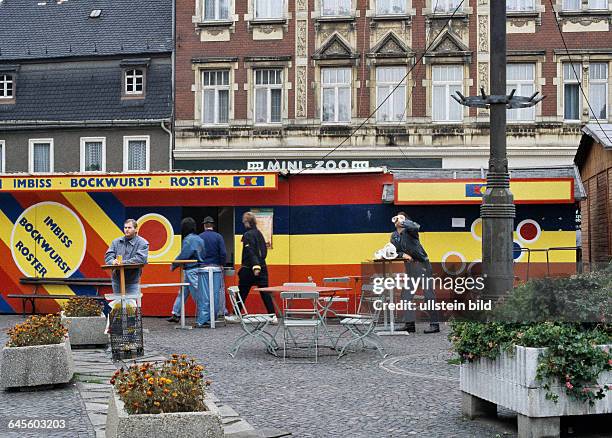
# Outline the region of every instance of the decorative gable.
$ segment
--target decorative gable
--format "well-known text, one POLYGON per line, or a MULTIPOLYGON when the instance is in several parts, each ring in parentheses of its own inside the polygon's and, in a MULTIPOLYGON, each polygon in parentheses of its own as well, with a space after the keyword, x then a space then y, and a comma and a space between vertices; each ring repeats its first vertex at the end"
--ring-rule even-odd
POLYGON ((392 32, 390 32, 377 44, 372 49, 368 55, 370 57, 404 58, 410 57, 414 55, 413 51, 409 48, 392 32))
POLYGON ((348 43, 347 43, 335 32, 313 55, 313 59, 319 60, 336 59, 352 59, 359 57, 351 49, 348 43))
POLYGON ((471 50, 462 41, 458 35, 448 29, 440 34, 433 43, 429 52, 424 56, 427 58, 443 57, 458 58, 460 61, 468 63, 471 61, 471 50))

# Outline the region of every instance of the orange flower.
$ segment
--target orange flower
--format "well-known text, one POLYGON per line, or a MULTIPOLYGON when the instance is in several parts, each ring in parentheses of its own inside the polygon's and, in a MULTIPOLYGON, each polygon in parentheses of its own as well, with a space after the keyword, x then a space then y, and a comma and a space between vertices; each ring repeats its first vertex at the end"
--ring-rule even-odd
POLYGON ((150 397, 153 395, 153 392, 149 390, 149 391, 146 392, 146 394, 149 398, 150 397))

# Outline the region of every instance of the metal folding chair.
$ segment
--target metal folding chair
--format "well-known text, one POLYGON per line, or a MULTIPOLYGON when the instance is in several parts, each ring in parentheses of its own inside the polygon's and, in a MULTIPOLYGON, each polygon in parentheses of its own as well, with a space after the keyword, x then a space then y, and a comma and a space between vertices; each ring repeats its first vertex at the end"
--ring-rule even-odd
MULTIPOLYGON (((334 303, 344 303, 345 309, 343 313, 349 313, 349 304, 350 300, 348 296, 334 296, 332 297, 320 297, 320 301, 325 302, 325 310, 323 316, 325 318, 328 312, 333 314, 334 316, 338 316, 339 312, 331 308, 334 303)), ((345 283, 350 284, 351 279, 348 277, 331 277, 327 278, 323 278, 323 284, 330 284, 345 283)))
POLYGON ((253 338, 261 342, 265 345, 268 352, 276 356, 276 350, 278 346, 274 335, 265 330, 267 326, 271 324, 275 315, 273 314, 249 314, 240 295, 238 287, 233 286, 228 288, 229 296, 230 300, 242 327, 244 333, 235 340, 230 349, 229 355, 234 358, 242 345, 248 338, 253 338))
POLYGON ((318 363, 318 332, 319 328, 322 324, 322 320, 318 306, 318 300, 319 296, 318 292, 297 291, 295 292, 281 292, 281 298, 283 305, 283 316, 282 320, 283 332, 283 359, 286 363, 288 338, 290 338, 294 349, 298 349, 302 347, 297 341, 297 337, 294 329, 302 328, 311 329, 313 334, 311 341, 305 345, 309 348, 314 345, 315 360, 314 363, 318 363))
POLYGON ((375 306, 374 302, 382 298, 374 293, 371 285, 364 285, 362 289, 362 296, 360 302, 360 308, 357 314, 337 314, 341 318, 340 325, 345 329, 338 337, 334 346, 336 349, 341 338, 346 334, 350 334, 352 338, 344 345, 338 356, 338 360, 344 355, 349 346, 360 343, 363 349, 369 344, 376 348, 379 354, 384 358, 388 355, 385 351, 381 340, 375 331, 376 326, 379 318, 382 306, 375 306))

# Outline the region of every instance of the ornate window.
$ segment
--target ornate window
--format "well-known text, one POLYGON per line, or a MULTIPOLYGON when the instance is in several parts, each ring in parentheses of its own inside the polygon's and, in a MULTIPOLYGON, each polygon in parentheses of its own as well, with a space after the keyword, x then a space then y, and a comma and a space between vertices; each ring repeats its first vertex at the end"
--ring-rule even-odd
POLYGON ((592 111, 590 113, 590 117, 593 119, 597 118, 598 120, 607 119, 608 89, 608 63, 599 62, 589 64, 589 99, 592 111))
POLYGON ((229 0, 204 0, 203 7, 203 21, 225 20, 229 20, 229 0))
MULTIPOLYGON (((515 88, 517 96, 531 96, 535 90, 535 64, 531 63, 508 64, 506 69, 507 79, 507 93, 509 94, 515 88)), ((535 121, 535 107, 516 109, 507 110, 507 117, 508 121, 535 121)))
POLYGON ((229 70, 203 70, 202 75, 202 123, 207 125, 218 124, 227 124, 229 120, 229 95, 230 91, 229 80, 229 70))
POLYGON ((506 7, 507 11, 512 12, 530 12, 535 10, 534 0, 507 0, 506 7))
POLYGON ((377 99, 376 101, 378 110, 376 116, 378 122, 400 122, 405 120, 406 112, 406 66, 395 66, 391 67, 376 67, 376 93, 377 99))
POLYGON ((282 105, 282 89, 283 85, 282 76, 282 70, 278 69, 254 69, 255 79, 255 91, 254 95, 255 109, 255 123, 262 124, 277 123, 281 123, 282 105))
POLYGON ((351 118, 351 68, 321 68, 322 108, 321 119, 323 123, 335 123, 350 122, 351 118))
POLYGON ((449 12, 451 13, 457 9, 461 3, 461 0, 432 0, 433 2, 434 13, 439 12, 449 12))
POLYGON ((563 63, 563 88, 564 110, 564 120, 580 120, 581 110, 581 94, 580 87, 582 67, 580 63, 563 63))
POLYGON ((351 0, 321 0, 321 16, 351 16, 351 0))
POLYGON ((458 91, 462 92, 463 80, 463 65, 434 65, 432 68, 432 120, 439 122, 455 122, 463 120, 463 107, 450 97, 458 91))
POLYGON ((376 15, 402 15, 406 14, 406 0, 377 0, 376 5, 376 15))
POLYGON ((283 17, 284 7, 284 0, 255 0, 255 19, 278 19, 283 17))

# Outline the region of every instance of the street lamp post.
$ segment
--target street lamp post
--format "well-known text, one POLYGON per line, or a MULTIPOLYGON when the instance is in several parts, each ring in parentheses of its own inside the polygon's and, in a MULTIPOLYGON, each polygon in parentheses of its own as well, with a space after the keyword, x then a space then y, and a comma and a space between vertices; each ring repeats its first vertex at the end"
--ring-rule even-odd
POLYGON ((485 295, 492 298, 504 295, 512 288, 514 279, 513 266, 513 235, 515 208, 510 186, 506 145, 506 110, 533 106, 543 99, 535 93, 529 97, 513 95, 515 90, 506 96, 506 0, 490 0, 491 40, 491 95, 487 96, 484 89, 481 89, 481 96, 465 97, 457 92, 459 97, 451 96, 460 103, 470 107, 490 108, 490 153, 486 189, 481 207, 482 229, 482 262, 485 279, 485 295))

